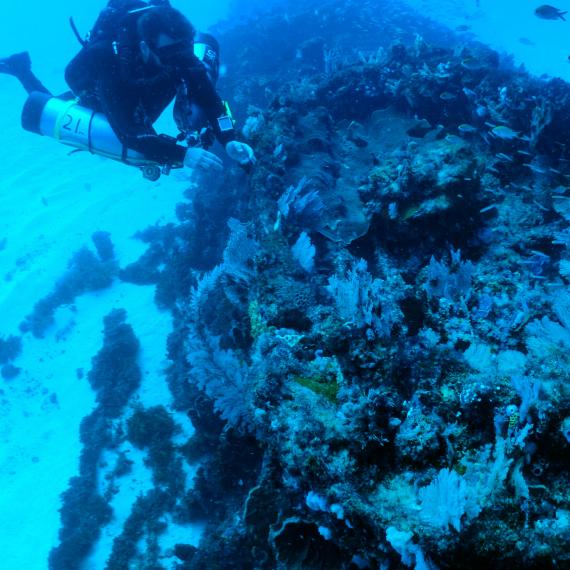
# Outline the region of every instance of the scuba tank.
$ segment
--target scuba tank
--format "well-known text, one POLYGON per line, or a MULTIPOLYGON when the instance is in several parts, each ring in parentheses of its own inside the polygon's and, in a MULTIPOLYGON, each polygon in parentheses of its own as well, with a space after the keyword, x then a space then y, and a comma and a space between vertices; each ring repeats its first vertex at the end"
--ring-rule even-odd
POLYGON ((66 145, 140 168, 145 178, 156 182, 162 173, 168 174, 171 168, 181 168, 183 164, 169 165, 161 165, 147 159, 140 152, 127 148, 118 138, 105 116, 86 107, 79 105, 75 99, 66 100, 43 93, 33 92, 29 96, 24 106, 22 114, 22 127, 27 131, 53 138, 66 145))

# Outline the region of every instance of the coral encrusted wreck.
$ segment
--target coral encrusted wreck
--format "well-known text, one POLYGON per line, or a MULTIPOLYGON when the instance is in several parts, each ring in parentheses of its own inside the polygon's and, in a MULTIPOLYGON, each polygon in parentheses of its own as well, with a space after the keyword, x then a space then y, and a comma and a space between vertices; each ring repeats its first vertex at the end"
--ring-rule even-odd
POLYGON ((178 568, 205 569, 544 569, 570 566, 569 398, 570 344, 570 139, 570 86, 558 80, 537 80, 482 45, 459 45, 450 34, 393 3, 322 1, 298 3, 286 16, 266 14, 246 25, 220 30, 230 73, 224 91, 237 102, 246 140, 255 148, 260 161, 249 177, 236 168, 223 182, 224 209, 204 196, 179 207, 179 224, 149 233, 148 279, 158 283, 157 300, 175 314, 168 378, 176 409, 190 415, 197 433, 181 448, 185 462, 200 464, 192 489, 170 485, 162 507, 181 520, 204 520, 207 526, 198 548, 179 548, 178 568), (449 39, 445 48, 429 38, 440 33, 449 39))

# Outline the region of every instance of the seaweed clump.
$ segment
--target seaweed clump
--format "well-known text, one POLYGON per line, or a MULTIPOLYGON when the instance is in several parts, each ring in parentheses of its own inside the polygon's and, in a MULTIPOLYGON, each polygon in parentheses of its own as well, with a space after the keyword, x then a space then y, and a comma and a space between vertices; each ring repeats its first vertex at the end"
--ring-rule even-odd
POLYGON ((35 304, 33 311, 20 326, 22 332, 31 331, 35 337, 42 338, 47 330, 55 323, 55 312, 60 306, 72 304, 77 297, 86 293, 105 289, 111 286, 114 277, 118 269, 114 256, 113 246, 108 232, 97 232, 91 237, 96 249, 96 254, 85 246, 77 251, 69 262, 67 270, 55 285, 54 290, 35 304))
POLYGON ((112 420, 119 417, 122 410, 140 383, 141 375, 137 360, 139 345, 131 327, 126 322, 126 311, 114 309, 104 320, 104 338, 102 348, 93 359, 88 378, 97 395, 97 406, 91 414, 82 420, 80 430, 83 447, 80 458, 79 475, 71 479, 69 487, 62 495, 61 520, 62 524, 59 534, 60 544, 50 552, 49 567, 53 570, 60 570, 78 567, 89 553, 99 537, 101 530, 112 519, 112 510, 109 504, 109 498, 101 495, 98 482, 98 469, 104 450, 115 447, 120 439, 112 420))

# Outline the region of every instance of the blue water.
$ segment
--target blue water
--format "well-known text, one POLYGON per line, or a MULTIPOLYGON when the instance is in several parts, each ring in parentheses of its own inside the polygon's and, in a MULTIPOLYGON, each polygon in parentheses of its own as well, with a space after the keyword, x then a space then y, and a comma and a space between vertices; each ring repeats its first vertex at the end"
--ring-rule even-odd
MULTIPOLYGON (((471 1, 441 0, 434 2, 427 0, 408 0, 408 4, 417 8, 420 13, 454 29, 458 26, 469 27, 463 34, 466 39, 475 37, 503 52, 513 54, 517 62, 526 65, 531 72, 570 79, 570 66, 568 62, 567 27, 563 21, 547 21, 536 18, 533 11, 541 2, 530 2, 522 4, 513 0, 494 2, 490 0, 471 1)), ((53 1, 48 4, 36 2, 24 3, 8 0, 4 3, 0 29, 0 53, 29 50, 32 55, 35 67, 42 76, 49 76, 54 84, 54 90, 65 87, 62 78, 65 63, 76 53, 77 45, 68 24, 69 17, 73 15, 79 30, 87 32, 104 3, 96 1, 87 2, 80 5, 71 5, 67 2, 53 1)), ((197 28, 205 29, 228 16, 232 0, 213 0, 205 5, 194 6, 187 2, 179 1, 172 4, 187 15, 197 28)), ((269 4, 255 0, 233 1, 232 17, 240 13, 249 14, 263 11, 269 4)), ((280 11, 286 14, 288 2, 278 2, 280 11)))
MULTIPOLYGON (((409 4, 417 8, 419 12, 447 25, 451 28, 466 27, 465 31, 461 32, 466 40, 470 38, 477 38, 504 53, 512 54, 517 62, 524 65, 531 72, 538 75, 546 74, 550 76, 570 79, 570 63, 568 59, 570 53, 567 38, 567 23, 561 20, 555 21, 538 19, 533 11, 544 3, 539 1, 529 2, 518 2, 514 0, 504 0, 496 2, 492 0, 440 0, 433 2, 429 0, 409 0, 409 4)), ((568 9, 568 5, 564 2, 553 4, 562 10, 568 9)))

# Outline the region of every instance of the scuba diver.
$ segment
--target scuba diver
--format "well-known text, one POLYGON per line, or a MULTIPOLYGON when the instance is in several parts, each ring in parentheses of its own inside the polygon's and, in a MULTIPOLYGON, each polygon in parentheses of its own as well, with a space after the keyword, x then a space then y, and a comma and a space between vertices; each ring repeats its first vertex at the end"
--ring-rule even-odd
POLYGON ((207 150, 216 139, 224 146, 229 157, 246 167, 255 163, 255 154, 249 145, 236 140, 233 118, 227 104, 222 101, 215 88, 219 70, 219 45, 211 35, 197 33, 186 17, 171 6, 169 1, 111 0, 101 13, 86 40, 81 38, 72 20, 70 24, 83 47, 66 68, 65 79, 72 92, 55 98, 32 72, 30 56, 25 52, 0 60, 0 71, 17 77, 29 95, 22 114, 22 125, 26 130, 55 138, 65 144, 139 167, 147 179, 157 180, 162 173, 168 174, 172 168, 190 167, 205 170, 222 170, 222 160, 207 150), (152 125, 174 98, 174 119, 181 133, 175 138, 156 133, 152 125))

